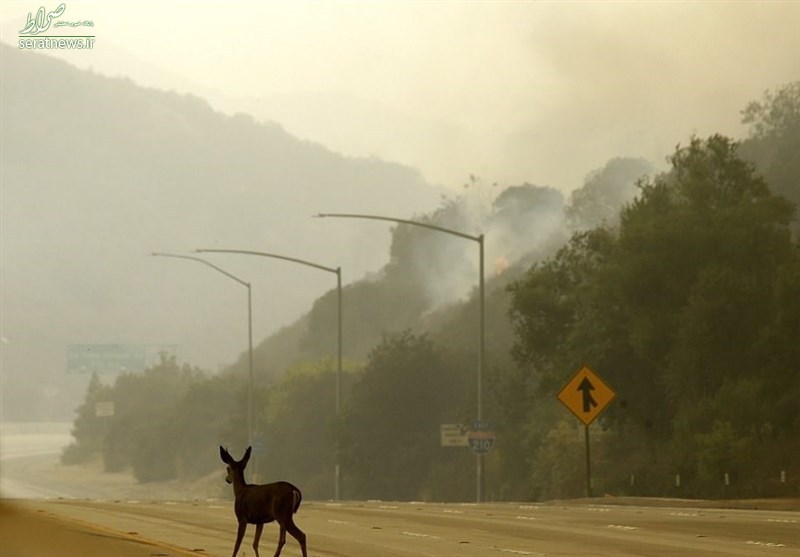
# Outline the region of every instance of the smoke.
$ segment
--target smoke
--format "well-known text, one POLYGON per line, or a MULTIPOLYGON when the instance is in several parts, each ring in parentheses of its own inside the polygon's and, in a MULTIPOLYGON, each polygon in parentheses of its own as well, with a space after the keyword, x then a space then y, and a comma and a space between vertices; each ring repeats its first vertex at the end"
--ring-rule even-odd
POLYGON ((441 207, 423 221, 474 237, 476 241, 417 227, 401 226, 395 230, 392 248, 392 261, 399 266, 408 267, 423 293, 427 306, 431 309, 465 300, 478 286, 480 264, 479 235, 484 236, 484 276, 488 280, 503 273, 523 258, 543 256, 549 248, 562 244, 567 234, 563 194, 552 188, 527 184, 507 188, 501 191, 497 184, 488 185, 471 175, 461 194, 457 197, 444 199, 441 207))
MULTIPOLYGON (((501 189, 496 183, 489 185, 471 174, 459 197, 445 199, 440 208, 427 218, 427 222, 474 236, 484 235, 484 275, 487 281, 500 276, 518 263, 530 264, 551 255, 566 242, 570 233, 600 226, 616 226, 621 208, 635 198, 638 179, 656 172, 654 167, 644 159, 626 158, 613 158, 602 167, 587 173, 582 187, 572 192, 568 202, 560 191, 555 188, 525 184, 501 189)), ((395 230, 392 248, 392 261, 408 265, 423 291, 427 305, 431 309, 465 300, 477 288, 479 273, 479 251, 477 242, 406 225, 395 230)))

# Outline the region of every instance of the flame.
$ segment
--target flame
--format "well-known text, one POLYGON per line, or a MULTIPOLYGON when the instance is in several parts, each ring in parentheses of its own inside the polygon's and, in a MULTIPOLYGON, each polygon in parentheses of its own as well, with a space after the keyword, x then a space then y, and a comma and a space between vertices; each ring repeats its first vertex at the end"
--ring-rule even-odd
POLYGON ((495 276, 499 276, 504 272, 510 267, 510 263, 507 257, 503 256, 499 256, 494 259, 494 272, 495 276))

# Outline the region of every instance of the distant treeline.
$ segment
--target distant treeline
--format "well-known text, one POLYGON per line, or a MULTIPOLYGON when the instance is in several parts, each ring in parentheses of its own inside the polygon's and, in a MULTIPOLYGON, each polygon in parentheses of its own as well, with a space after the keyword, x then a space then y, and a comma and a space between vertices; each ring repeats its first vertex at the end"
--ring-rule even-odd
MULTIPOLYGON (((582 428, 554 396, 581 364, 590 364, 614 389, 618 397, 591 427, 595 494, 700 497, 800 496, 800 251, 797 209, 800 195, 800 83, 792 83, 742 111, 751 135, 740 143, 724 136, 692 137, 669 157, 670 169, 656 176, 642 160, 616 159, 588 176, 585 185, 567 201, 554 189, 527 185, 507 189, 495 198, 474 178, 461 197, 445 201, 439 211, 418 218, 446 227, 484 231, 493 251, 487 272, 484 416, 495 422, 496 448, 485 457, 487 499, 532 500, 583 496, 585 487, 582 428)), ((345 296, 346 361, 341 415, 334 408, 335 292, 323 295, 299 323, 262 342, 257 349, 255 400, 259 455, 254 468, 264 480, 282 478, 298 483, 311 498, 333 498, 334 464, 341 463, 343 498, 470 500, 475 496, 475 457, 468 449, 439 447, 439 425, 471 422, 476 412, 477 304, 474 245, 462 247, 409 226, 394 229, 391 261, 380 275, 347 286, 345 296), (287 363, 281 376, 264 375, 270 357, 287 363)), ((76 443, 64 453, 64 462, 77 462, 101 453, 108 471, 131 467, 140 481, 199 477, 220 468, 215 446, 225 443, 238 453, 246 444, 247 376, 243 360, 215 377, 167 359, 143 373, 121 376, 112 387, 93 380, 74 426, 76 443), (114 417, 96 417, 96 402, 115 401, 114 417)))

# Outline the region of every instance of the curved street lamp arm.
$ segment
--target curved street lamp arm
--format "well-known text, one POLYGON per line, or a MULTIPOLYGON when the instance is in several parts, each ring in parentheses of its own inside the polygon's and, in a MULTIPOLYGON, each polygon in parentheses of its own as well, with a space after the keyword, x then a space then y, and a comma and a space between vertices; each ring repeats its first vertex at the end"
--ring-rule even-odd
POLYGON ((336 274, 340 274, 340 268, 333 268, 321 265, 308 261, 296 258, 271 253, 256 251, 228 249, 218 249, 202 248, 194 250, 197 253, 231 253, 253 255, 279 259, 307 266, 336 274))
MULTIPOLYGON (((310 267, 335 274, 337 282, 337 312, 338 316, 337 329, 337 368, 335 394, 335 406, 337 415, 341 414, 341 389, 343 340, 342 335, 342 278, 341 267, 334 268, 325 266, 309 261, 292 257, 265 252, 247 250, 202 248, 194 251, 198 253, 229 253, 260 256, 282 260, 310 267)), ((341 473, 337 448, 337 455, 334 467, 334 500, 340 500, 340 477, 341 473)))
POLYGON ((199 262, 234 280, 244 286, 250 288, 250 283, 243 280, 213 264, 201 258, 185 255, 173 254, 157 252, 152 252, 151 256, 157 256, 174 258, 190 260, 199 262))
MULTIPOLYGON (((482 421, 482 390, 485 344, 485 288, 484 265, 484 235, 475 236, 447 228, 405 219, 373 215, 332 213, 321 213, 315 216, 321 218, 330 217, 367 219, 385 221, 423 227, 477 242, 479 246, 479 336, 477 371, 477 420, 482 421)), ((483 480, 483 471, 482 454, 477 454, 477 501, 482 502, 483 480)))
POLYGON ((318 218, 334 217, 341 218, 356 218, 386 221, 405 224, 427 228, 471 240, 479 243, 483 241, 483 235, 477 236, 471 235, 451 229, 439 226, 411 220, 389 217, 372 215, 354 214, 326 213, 321 213, 314 216, 318 218))
POLYGON ((252 291, 251 284, 217 266, 201 258, 192 256, 158 252, 152 252, 151 255, 156 256, 165 257, 195 261, 207 266, 233 280, 247 288, 248 320, 248 358, 249 386, 247 396, 247 432, 248 442, 251 446, 254 441, 254 424, 253 401, 254 382, 253 351, 252 305, 252 291))

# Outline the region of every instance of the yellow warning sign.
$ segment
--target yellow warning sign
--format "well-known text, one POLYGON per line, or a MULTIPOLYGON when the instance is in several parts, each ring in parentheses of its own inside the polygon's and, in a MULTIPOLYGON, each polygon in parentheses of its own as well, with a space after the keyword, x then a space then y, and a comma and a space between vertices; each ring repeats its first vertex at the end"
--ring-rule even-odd
POLYGON ((592 423, 603 410, 608 406, 615 396, 615 392, 590 368, 584 365, 562 389, 558 394, 557 398, 587 426, 592 423))

